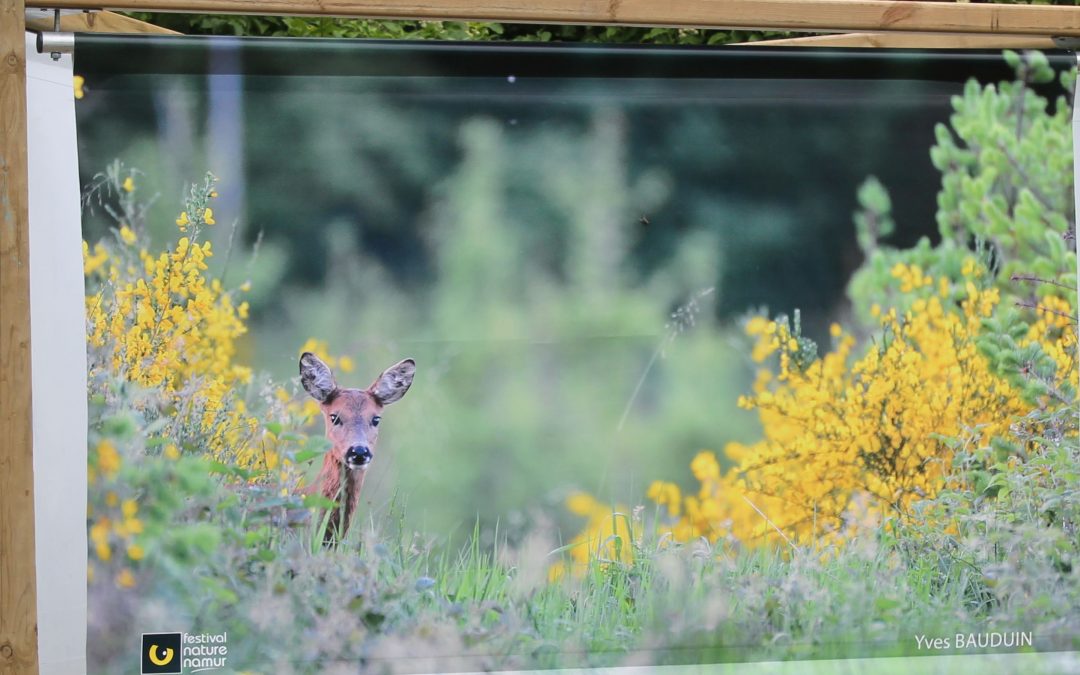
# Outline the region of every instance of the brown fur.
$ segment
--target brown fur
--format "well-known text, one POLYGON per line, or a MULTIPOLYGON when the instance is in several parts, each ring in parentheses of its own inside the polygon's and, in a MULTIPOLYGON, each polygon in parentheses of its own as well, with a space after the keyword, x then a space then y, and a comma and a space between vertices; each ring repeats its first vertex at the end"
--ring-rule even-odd
POLYGON ((378 423, 384 407, 401 399, 411 385, 416 364, 409 358, 386 369, 366 390, 338 388, 330 369, 314 355, 305 352, 300 361, 301 381, 306 390, 319 402, 323 413, 327 439, 331 442, 331 448, 324 457, 324 463, 315 482, 301 491, 306 494, 319 494, 337 504, 330 514, 324 537, 324 544, 329 545, 344 539, 359 502, 359 497, 368 466, 351 467, 346 464, 346 456, 351 448, 366 448, 374 462, 375 449, 378 438, 378 423))

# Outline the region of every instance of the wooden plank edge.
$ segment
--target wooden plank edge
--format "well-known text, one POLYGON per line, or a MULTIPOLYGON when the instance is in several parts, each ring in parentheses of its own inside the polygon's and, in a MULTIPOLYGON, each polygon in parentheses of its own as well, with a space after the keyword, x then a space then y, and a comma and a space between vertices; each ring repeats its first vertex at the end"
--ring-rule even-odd
POLYGON ((968 49, 1028 49, 1045 50, 1058 48, 1053 39, 1049 37, 1021 35, 996 35, 929 33, 899 33, 869 32, 836 34, 736 43, 732 46, 827 47, 877 48, 968 49))
POLYGON ((921 0, 669 0, 536 0, 529 2, 498 0, 113 0, 29 0, 30 6, 69 9, 107 9, 131 11, 283 15, 334 16, 537 23, 555 23, 800 31, 805 32, 879 32, 886 31, 1057 36, 1080 36, 1080 7, 1070 6, 932 2, 921 0))
POLYGON ((25 22, 25 0, 0 0, 0 181, 0 430, 0 554, 0 673, 21 675, 38 673, 37 615, 32 435, 28 181, 25 22))
MULTIPOLYGON (((61 16, 60 26, 61 32, 90 33, 143 34, 166 34, 177 35, 181 33, 110 11, 85 11, 77 14, 66 14, 61 16)), ((40 18, 35 17, 26 19, 26 29, 41 31, 52 31, 54 26, 53 18, 49 16, 40 18)))

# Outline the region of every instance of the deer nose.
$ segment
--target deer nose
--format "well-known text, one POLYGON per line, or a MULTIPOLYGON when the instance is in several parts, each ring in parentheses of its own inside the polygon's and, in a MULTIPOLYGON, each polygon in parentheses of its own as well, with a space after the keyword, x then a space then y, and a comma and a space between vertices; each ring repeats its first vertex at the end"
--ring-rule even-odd
POLYGON ((364 467, 372 460, 373 456, 370 450, 367 446, 352 446, 345 452, 345 463, 352 468, 364 467))

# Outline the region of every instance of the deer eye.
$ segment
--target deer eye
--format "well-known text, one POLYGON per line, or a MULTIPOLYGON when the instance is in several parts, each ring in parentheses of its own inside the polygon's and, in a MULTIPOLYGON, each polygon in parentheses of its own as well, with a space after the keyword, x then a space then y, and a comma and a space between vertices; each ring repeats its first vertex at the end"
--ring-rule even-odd
POLYGON ((372 428, 373 427, 378 427, 381 420, 381 416, 374 416, 371 421, 372 428))
POLYGON ((331 423, 338 426, 342 424, 340 417, 336 414, 332 413, 329 417, 331 423))

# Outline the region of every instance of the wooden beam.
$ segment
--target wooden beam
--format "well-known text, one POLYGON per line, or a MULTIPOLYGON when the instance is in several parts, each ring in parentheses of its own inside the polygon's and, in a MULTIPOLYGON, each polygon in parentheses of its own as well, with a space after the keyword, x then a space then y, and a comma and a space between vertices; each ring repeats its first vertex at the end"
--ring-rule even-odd
POLYGON ((829 47, 884 48, 963 49, 1032 49, 1045 50, 1058 48, 1051 37, 1015 35, 990 35, 972 34, 875 32, 871 33, 849 33, 737 43, 738 46, 829 47))
POLYGON ((33 482, 30 327, 27 120, 24 0, 0 0, 0 430, 0 606, 0 674, 22 674, 38 673, 34 503, 33 482))
MULTIPOLYGON (((87 33, 152 34, 170 34, 177 35, 181 33, 123 15, 108 11, 94 11, 75 14, 66 14, 61 16, 60 29, 64 32, 87 33)), ((40 31, 51 31, 55 27, 51 16, 39 18, 35 17, 27 19, 26 25, 28 29, 40 31)))
POLYGON ((908 0, 450 0, 29 0, 29 6, 68 9, 109 9, 162 12, 337 16, 514 22, 696 27, 708 28, 771 29, 813 32, 862 32, 899 31, 1060 36, 1080 36, 1080 7, 1070 6, 981 4, 908 0))

